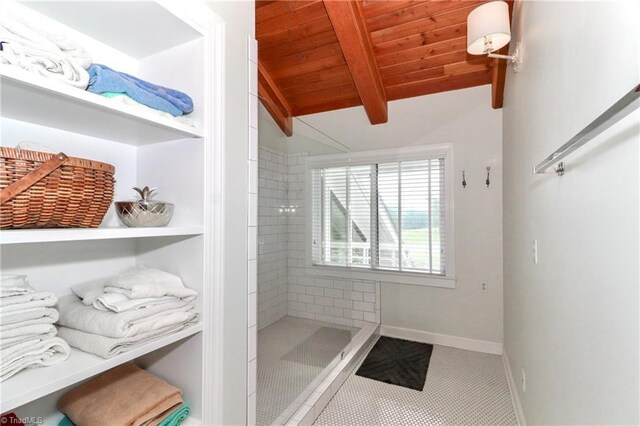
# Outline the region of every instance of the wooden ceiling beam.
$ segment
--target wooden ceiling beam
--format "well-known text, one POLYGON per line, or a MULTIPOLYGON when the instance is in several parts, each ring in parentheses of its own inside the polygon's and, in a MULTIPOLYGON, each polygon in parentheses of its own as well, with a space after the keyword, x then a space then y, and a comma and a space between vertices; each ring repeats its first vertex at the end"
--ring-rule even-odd
POLYGON ((258 69, 258 91, 260 100, 269 113, 285 135, 290 137, 293 133, 292 117, 292 109, 284 96, 277 87, 269 74, 259 60, 258 69))
POLYGON ((324 4, 337 37, 361 100, 369 119, 372 124, 386 123, 388 119, 387 110, 387 100, 384 86, 374 56, 370 38, 364 22, 359 2, 354 0, 345 1, 335 0, 324 0, 324 4))
MULTIPOLYGON (((493 59, 492 62, 492 79, 491 83, 492 87, 492 107, 495 109, 499 109, 503 107, 504 99, 504 93, 506 78, 507 60, 493 59)), ((511 23, 514 4, 512 0, 508 0, 507 2, 509 6, 509 17, 511 23)), ((508 44, 498 51, 499 54, 508 55, 509 50, 509 46, 508 44)))

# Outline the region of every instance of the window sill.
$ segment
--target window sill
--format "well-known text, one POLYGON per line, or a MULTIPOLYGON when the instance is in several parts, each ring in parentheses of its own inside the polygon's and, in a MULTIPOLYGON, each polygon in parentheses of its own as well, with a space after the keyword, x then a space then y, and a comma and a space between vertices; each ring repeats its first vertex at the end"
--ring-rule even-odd
POLYGON ((406 272, 400 272, 373 270, 350 267, 337 267, 329 266, 314 265, 306 267, 305 271, 307 275, 312 276, 336 278, 346 278, 387 283, 455 289, 456 285, 456 279, 449 277, 442 277, 406 272))

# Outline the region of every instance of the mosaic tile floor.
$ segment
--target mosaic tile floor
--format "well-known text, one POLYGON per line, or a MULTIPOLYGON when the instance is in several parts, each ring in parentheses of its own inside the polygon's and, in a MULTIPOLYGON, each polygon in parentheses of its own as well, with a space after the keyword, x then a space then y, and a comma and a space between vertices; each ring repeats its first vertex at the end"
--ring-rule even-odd
POLYGON ((384 383, 355 375, 354 371, 315 422, 315 426, 392 425, 513 425, 517 424, 511 400, 506 376, 500 356, 469 351, 442 346, 434 345, 423 391, 418 391, 384 383))
POLYGON ((357 329, 292 317, 286 317, 259 331, 258 335, 257 396, 257 426, 272 425, 311 383, 348 344, 357 329))

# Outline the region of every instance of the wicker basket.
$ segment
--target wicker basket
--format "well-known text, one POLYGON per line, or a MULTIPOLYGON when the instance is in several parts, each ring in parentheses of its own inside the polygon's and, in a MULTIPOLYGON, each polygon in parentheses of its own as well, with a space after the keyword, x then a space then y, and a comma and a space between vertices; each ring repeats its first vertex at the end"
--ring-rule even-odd
POLYGON ((65 228, 69 227, 94 228, 99 226, 112 202, 113 196, 115 167, 108 164, 84 159, 69 157, 62 153, 54 154, 10 148, 0 147, 0 229, 23 228, 65 228))

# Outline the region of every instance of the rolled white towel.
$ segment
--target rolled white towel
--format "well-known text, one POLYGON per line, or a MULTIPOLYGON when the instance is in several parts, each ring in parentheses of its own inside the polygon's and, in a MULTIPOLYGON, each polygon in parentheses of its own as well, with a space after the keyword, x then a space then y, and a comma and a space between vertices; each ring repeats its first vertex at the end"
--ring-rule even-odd
POLYGON ((135 270, 110 279, 105 284, 105 293, 121 293, 132 299, 145 298, 156 298, 166 296, 171 296, 180 298, 197 297, 197 292, 184 286, 182 279, 175 275, 156 269, 151 268, 135 270))
POLYGON ((20 295, 24 295, 29 293, 33 293, 36 291, 28 283, 26 275, 21 275, 3 274, 0 280, 0 298, 10 297, 20 295))
POLYGON ((58 321, 59 325, 86 332, 114 338, 130 337, 153 330, 185 322, 192 316, 195 307, 193 302, 177 301, 118 313, 101 311, 89 306, 84 305, 74 294, 61 297, 57 305, 60 317, 58 321))
POLYGON ((30 340, 0 351, 0 382, 4 381, 19 372, 28 368, 53 365, 64 361, 70 356, 70 349, 68 344, 63 340, 57 337, 38 339, 30 340))

